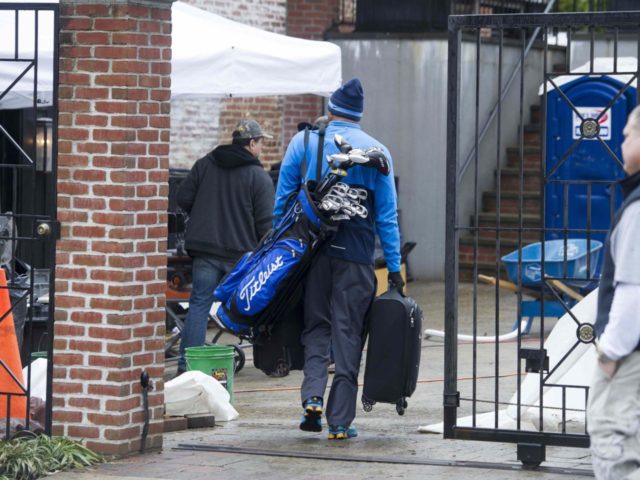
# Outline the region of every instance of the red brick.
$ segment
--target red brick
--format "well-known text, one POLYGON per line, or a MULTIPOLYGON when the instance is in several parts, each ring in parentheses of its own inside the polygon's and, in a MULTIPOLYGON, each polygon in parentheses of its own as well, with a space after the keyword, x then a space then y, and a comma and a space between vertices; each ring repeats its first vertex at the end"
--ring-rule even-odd
POLYGON ((82 326, 57 322, 54 322, 54 328, 55 336, 83 336, 85 333, 85 328, 82 326))
POLYGON ((62 182, 58 182, 57 187, 59 195, 60 194, 79 195, 83 195, 88 193, 88 186, 84 184, 62 182))
POLYGON ((90 355, 89 358, 89 365, 94 366, 100 367, 115 368, 128 368, 132 362, 129 358, 118 356, 102 356, 90 355))
POLYGON ((145 201, 137 199, 131 198, 129 199, 113 199, 109 201, 109 209, 116 211, 142 211, 145 207, 145 201))
POLYGON ((132 45, 136 45, 141 46, 148 45, 149 41, 148 35, 143 33, 114 33, 112 39, 114 44, 132 45))
MULTIPOLYGON (((78 209, 97 210, 102 210, 106 208, 106 200, 101 198, 81 197, 73 197, 73 207, 78 209)), ((95 181, 104 180, 106 176, 104 172, 88 170, 77 170, 74 175, 74 179, 81 181, 95 181)))
POLYGON ((99 428, 95 427, 79 426, 73 425, 69 425, 67 431, 67 435, 72 437, 84 439, 90 438, 92 439, 96 439, 100 437, 100 432, 99 428))
MULTIPOLYGON (((85 279, 87 273, 86 269, 82 268, 72 268, 57 266, 56 269, 56 277, 60 279, 85 279)), ((56 297, 56 306, 60 306, 58 302, 56 297)))
POLYGON ((111 125, 115 127, 145 128, 148 124, 149 120, 147 116, 141 116, 128 115, 124 116, 111 116, 111 125))
POLYGON ((110 63, 111 62, 103 60, 87 59, 79 59, 77 62, 77 71, 98 72, 105 72, 109 71, 110 63))
MULTIPOLYGON (((109 353, 122 354, 130 354, 135 352, 139 352, 143 347, 143 343, 138 340, 134 341, 114 343, 107 344, 107 350, 109 353)), ((161 344, 164 346, 164 339, 161 344)))
POLYGON ((78 44, 95 45, 106 45, 110 44, 110 33, 100 32, 85 31, 83 32, 78 32, 76 35, 76 40, 78 44))
POLYGON ((93 185, 92 190, 95 195, 109 197, 129 197, 135 195, 135 187, 126 185, 93 185))
POLYGON ((100 284, 90 283, 73 283, 73 291, 77 293, 94 294, 104 294, 104 286, 100 284))
POLYGON ((141 313, 134 313, 132 314, 107 314, 107 323, 111 325, 136 325, 142 323, 144 319, 141 313))
POLYGON ((95 223, 100 224, 118 226, 133 225, 134 221, 134 217, 132 214, 124 213, 106 213, 96 212, 92 214, 92 219, 95 223))
POLYGON ((88 74, 80 73, 64 73, 60 72, 59 79, 61 85, 67 84, 76 85, 86 85, 90 84, 90 77, 88 74))
POLYGON ((137 86, 138 80, 135 75, 117 74, 105 74, 103 75, 96 75, 95 79, 95 83, 98 85, 112 86, 133 87, 137 86))
POLYGON ((138 268, 144 265, 145 260, 145 256, 138 256, 134 257, 126 256, 109 256, 109 266, 115 268, 138 268))
POLYGON ((127 340, 131 338, 131 332, 127 329, 108 328, 102 327, 89 327, 89 335, 91 338, 95 338, 111 340, 127 340))
MULTIPOLYGON (((77 394, 83 392, 83 383, 77 383, 63 382, 57 381, 53 383, 53 390, 54 394, 77 394)), ((64 421, 62 418, 58 421, 64 421)))
POLYGON ((74 94, 75 98, 92 100, 103 99, 109 99, 109 89, 105 88, 85 87, 76 87, 74 94))
POLYGON ((77 15, 93 17, 94 16, 107 16, 109 12, 109 8, 108 5, 100 4, 84 4, 76 6, 76 11, 77 15))
POLYGON ((135 73, 144 74, 149 72, 149 63, 141 61, 120 61, 114 60, 111 65, 111 68, 114 73, 135 73))
MULTIPOLYGON (((132 301, 130 300, 117 299, 103 298, 92 298, 90 301, 90 307, 101 310, 106 310, 127 311, 132 308, 132 301)), ((109 350, 109 352, 114 353, 109 350)))
POLYGON ((126 396, 130 395, 131 389, 130 385, 121 385, 117 386, 105 385, 96 385, 88 384, 88 394, 93 395, 108 396, 119 397, 126 396))
MULTIPOLYGON (((132 19, 120 18, 107 18, 103 19, 95 19, 94 30, 117 31, 126 31, 135 30, 137 26, 137 21, 132 19)), ((96 56, 102 57, 103 55, 96 52, 96 56)))
POLYGON ((98 369, 92 369, 70 368, 70 378, 76 380, 74 379, 81 380, 102 380, 102 371, 98 369))
POLYGON ((138 31, 148 33, 158 33, 162 32, 162 23, 157 21, 142 21, 142 20, 138 22, 138 31))
POLYGON ((85 241, 66 239, 57 241, 57 249, 63 251, 68 251, 72 252, 85 251, 87 246, 87 242, 85 241))
POLYGON ((71 128, 66 127, 64 128, 59 128, 59 137, 63 139, 74 140, 87 140, 89 137, 87 129, 71 128))
MULTIPOLYGON (((116 400, 106 400, 106 411, 126 411, 135 409, 141 406, 141 402, 140 397, 136 396, 128 399, 116 400)), ((135 375, 140 375, 137 371, 135 375)))
POLYGON ((108 113, 114 113, 127 114, 136 113, 137 106, 134 104, 129 102, 115 101, 110 102, 96 102, 95 107, 95 112, 108 113))
POLYGON ((78 323, 83 323, 94 324, 101 323, 103 318, 102 314, 97 312, 85 311, 77 311, 71 313, 71 320, 78 323))
POLYGON ((108 143, 86 142, 84 143, 77 143, 76 146, 78 153, 87 153, 92 154, 99 153, 97 154, 103 153, 107 153, 108 149, 108 143))
MULTIPOLYGON (((81 412, 67 411, 62 411, 53 409, 53 420, 56 422, 73 423, 77 423, 82 422, 83 415, 81 412)), ((77 393, 75 392, 67 392, 70 393, 77 393)), ((54 388, 56 386, 54 383, 54 388)), ((60 391, 56 393, 61 393, 60 391)))
POLYGON ((90 226, 74 226, 72 232, 74 237, 99 238, 104 238, 106 230, 104 227, 90 226))
POLYGON ((88 18, 68 17, 62 16, 60 20, 61 30, 80 30, 84 31, 91 30, 92 26, 92 20, 88 18))
POLYGON ((133 272, 120 270, 93 270, 91 273, 91 279, 95 280, 99 280, 111 282, 129 282, 133 281, 134 277, 133 272))
MULTIPOLYGON (((76 340, 71 339, 68 346, 69 350, 74 350, 84 352, 100 353, 103 349, 103 343, 100 341, 76 340)), ((84 331, 84 327, 79 327, 79 326, 75 328, 82 328, 84 331)), ((90 361, 88 365, 93 365, 90 361)))
POLYGON ((75 125, 99 126, 107 126, 109 117, 105 115, 76 115, 75 120, 75 125))
POLYGON ((120 129, 109 130, 105 129, 95 129, 93 132, 93 140, 101 141, 116 142, 126 142, 135 140, 135 131, 120 129))

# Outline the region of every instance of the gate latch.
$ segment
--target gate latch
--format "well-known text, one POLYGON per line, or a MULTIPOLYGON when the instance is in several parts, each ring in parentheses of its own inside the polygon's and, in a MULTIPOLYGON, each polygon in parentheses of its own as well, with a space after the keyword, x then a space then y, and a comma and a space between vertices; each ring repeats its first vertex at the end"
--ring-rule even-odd
POLYGON ((540 371, 547 372, 549 371, 549 358, 546 349, 539 349, 521 348, 519 352, 519 359, 525 359, 525 371, 529 373, 539 373, 540 371))

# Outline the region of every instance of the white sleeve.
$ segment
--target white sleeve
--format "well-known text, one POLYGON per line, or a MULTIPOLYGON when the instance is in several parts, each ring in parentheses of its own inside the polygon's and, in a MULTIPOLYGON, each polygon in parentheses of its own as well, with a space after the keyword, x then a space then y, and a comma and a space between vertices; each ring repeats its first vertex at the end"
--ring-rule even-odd
POLYGON ((609 320, 602 334, 598 343, 600 350, 608 357, 613 360, 618 360, 634 351, 640 342, 640 285, 634 284, 621 283, 616 286, 613 300, 609 316, 609 320))
POLYGON ((635 201, 625 211, 616 228, 612 236, 611 251, 615 266, 615 283, 624 283, 640 285, 640 201, 635 201))

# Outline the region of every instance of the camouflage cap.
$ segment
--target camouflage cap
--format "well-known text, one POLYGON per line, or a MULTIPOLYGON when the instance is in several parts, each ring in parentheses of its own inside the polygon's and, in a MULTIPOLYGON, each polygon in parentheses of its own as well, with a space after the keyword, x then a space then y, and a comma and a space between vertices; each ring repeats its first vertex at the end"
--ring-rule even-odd
POLYGON ((263 131, 259 123, 252 119, 248 119, 240 121, 234 130, 232 134, 233 139, 240 139, 263 138, 272 139, 273 137, 263 131))

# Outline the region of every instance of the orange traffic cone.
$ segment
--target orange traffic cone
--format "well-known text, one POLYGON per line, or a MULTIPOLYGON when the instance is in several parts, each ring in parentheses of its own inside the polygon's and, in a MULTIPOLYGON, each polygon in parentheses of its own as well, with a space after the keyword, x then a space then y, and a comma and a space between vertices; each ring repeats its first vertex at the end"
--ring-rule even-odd
POLYGON ((27 415, 26 400, 22 386, 24 385, 20 355, 12 314, 10 312, 11 306, 8 288, 1 288, 7 286, 6 275, 4 270, 0 267, 0 393, 0 418, 12 417, 18 419, 25 419, 27 415), (12 394, 10 400, 10 412, 7 416, 8 394, 12 394), (7 369, 11 371, 15 379, 9 373, 7 369))

